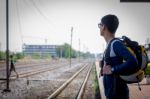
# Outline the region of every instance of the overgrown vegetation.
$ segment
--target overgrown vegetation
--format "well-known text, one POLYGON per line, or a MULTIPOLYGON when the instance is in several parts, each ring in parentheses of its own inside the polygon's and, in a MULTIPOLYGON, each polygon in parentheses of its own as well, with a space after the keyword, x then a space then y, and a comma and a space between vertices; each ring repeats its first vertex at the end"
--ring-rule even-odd
MULTIPOLYGON (((15 60, 21 59, 24 58, 23 52, 22 54, 21 52, 15 53, 11 52, 8 54, 12 55, 13 54, 15 60)), ((5 60, 6 58, 6 52, 4 52, 0 51, 0 60, 5 60)))
POLYGON ((35 53, 31 55, 30 56, 34 59, 46 59, 51 58, 51 55, 49 54, 45 54, 35 53))
POLYGON ((0 51, 0 60, 5 60, 6 59, 6 55, 5 52, 0 51))
POLYGON ((62 45, 57 48, 57 54, 59 57, 68 58, 71 56, 71 58, 76 58, 80 56, 81 58, 87 58, 88 57, 94 58, 94 54, 91 54, 90 52, 86 52, 85 54, 84 52, 76 51, 75 49, 71 48, 71 46, 68 44, 66 43, 62 45), (71 48, 71 49, 70 49, 71 48))
POLYGON ((96 71, 96 67, 94 63, 93 69, 94 67, 93 71, 94 70, 93 74, 94 72, 93 76, 95 77, 93 77, 94 81, 94 85, 95 97, 97 99, 101 99, 100 94, 99 86, 98 79, 96 71))

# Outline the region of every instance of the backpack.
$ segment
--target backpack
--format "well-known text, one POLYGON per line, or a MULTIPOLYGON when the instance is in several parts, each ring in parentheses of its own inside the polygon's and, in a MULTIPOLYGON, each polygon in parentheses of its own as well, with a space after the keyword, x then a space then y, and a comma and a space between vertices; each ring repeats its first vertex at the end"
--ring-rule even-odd
MULTIPOLYGON (((123 38, 119 38, 117 39, 112 41, 110 45, 112 47, 111 50, 113 50, 113 46, 112 48, 114 42, 118 40, 122 42, 123 42, 123 43, 131 53, 137 60, 138 64, 138 67, 136 71, 132 71, 134 72, 128 75, 119 75, 121 79, 125 81, 125 82, 129 84, 134 83, 138 83, 138 85, 140 81, 141 82, 145 76, 144 75, 144 71, 147 66, 148 60, 147 54, 145 50, 144 46, 138 44, 138 42, 130 40, 128 37, 124 36, 121 37, 123 38)), ((116 51, 113 51, 115 55, 116 55, 115 52, 116 51)))

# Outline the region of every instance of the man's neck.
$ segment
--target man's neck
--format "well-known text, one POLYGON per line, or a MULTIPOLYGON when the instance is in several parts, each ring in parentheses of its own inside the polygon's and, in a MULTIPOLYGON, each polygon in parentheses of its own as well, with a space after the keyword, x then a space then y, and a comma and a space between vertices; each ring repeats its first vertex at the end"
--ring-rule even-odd
POLYGON ((112 34, 109 35, 105 36, 105 41, 106 39, 107 44, 113 39, 116 37, 112 34))

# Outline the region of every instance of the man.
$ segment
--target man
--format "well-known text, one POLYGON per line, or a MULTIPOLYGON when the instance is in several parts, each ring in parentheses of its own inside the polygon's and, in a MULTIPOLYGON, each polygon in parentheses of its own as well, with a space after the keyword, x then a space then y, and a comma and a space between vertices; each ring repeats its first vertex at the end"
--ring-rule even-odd
POLYGON ((19 77, 18 73, 16 71, 15 66, 15 62, 13 56, 14 55, 10 55, 10 71, 9 78, 10 76, 12 71, 14 71, 16 73, 17 79, 19 77))
POLYGON ((128 75, 128 73, 132 71, 137 65, 137 62, 135 58, 127 49, 123 44, 123 43, 115 38, 115 33, 117 29, 119 24, 119 20, 118 20, 117 16, 109 14, 103 17, 102 17, 101 21, 98 25, 98 26, 100 29, 100 35, 103 36, 107 44, 107 47, 104 53, 102 68, 101 74, 103 75, 103 79, 104 89, 105 95, 107 99, 129 99, 129 90, 127 84, 118 76, 121 75, 128 75), (112 51, 111 53, 112 47, 114 51, 116 55, 116 56, 109 57, 114 53, 112 51), (125 60, 125 62, 122 61, 125 60))

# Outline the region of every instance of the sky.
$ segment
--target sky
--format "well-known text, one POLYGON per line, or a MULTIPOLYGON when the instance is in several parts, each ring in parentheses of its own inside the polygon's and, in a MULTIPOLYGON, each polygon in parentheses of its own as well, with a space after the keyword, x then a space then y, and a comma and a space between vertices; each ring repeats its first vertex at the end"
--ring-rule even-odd
MULTIPOLYGON (((100 31, 97 24, 98 24, 103 16, 109 14, 115 14, 119 19, 119 26, 116 32, 116 37, 120 37, 125 35, 132 39, 137 41, 141 44, 144 44, 149 41, 150 35, 149 36, 150 30, 150 12, 149 14, 150 7, 150 3, 120 3, 120 0, 9 0, 9 47, 10 51, 22 51, 22 44, 43 44, 60 45, 66 43, 70 44, 71 38, 71 27, 73 27, 72 43, 72 47, 77 50, 79 50, 79 40, 80 42, 80 51, 84 52, 88 51, 92 53, 101 53, 105 50, 106 44, 104 38, 100 36, 100 31)), ((0 50, 6 50, 6 17, 5 0, 0 0, 0 50)))

